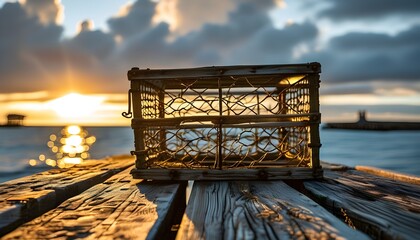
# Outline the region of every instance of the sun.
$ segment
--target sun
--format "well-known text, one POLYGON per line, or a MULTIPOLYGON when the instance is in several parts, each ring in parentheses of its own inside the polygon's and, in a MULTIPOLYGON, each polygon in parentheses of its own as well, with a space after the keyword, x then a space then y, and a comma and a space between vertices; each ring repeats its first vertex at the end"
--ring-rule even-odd
POLYGON ((104 100, 104 97, 96 96, 83 95, 78 93, 71 93, 56 99, 52 100, 47 103, 48 107, 55 111, 61 118, 70 119, 75 118, 79 119, 93 114, 97 111, 104 100))

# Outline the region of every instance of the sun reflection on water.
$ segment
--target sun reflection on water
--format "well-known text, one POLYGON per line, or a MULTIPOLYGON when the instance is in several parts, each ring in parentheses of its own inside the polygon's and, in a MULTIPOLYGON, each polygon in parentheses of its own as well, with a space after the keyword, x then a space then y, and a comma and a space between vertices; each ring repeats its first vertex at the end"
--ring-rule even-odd
POLYGON ((66 127, 62 129, 59 137, 55 134, 51 134, 47 143, 47 145, 52 153, 53 157, 49 158, 48 159, 46 155, 42 154, 39 155, 38 160, 34 159, 30 159, 28 163, 31 166, 37 166, 43 162, 47 165, 53 167, 65 168, 81 163, 86 159, 90 157, 89 152, 90 148, 96 141, 95 136, 89 136, 87 131, 81 127, 76 125, 66 126, 66 127))

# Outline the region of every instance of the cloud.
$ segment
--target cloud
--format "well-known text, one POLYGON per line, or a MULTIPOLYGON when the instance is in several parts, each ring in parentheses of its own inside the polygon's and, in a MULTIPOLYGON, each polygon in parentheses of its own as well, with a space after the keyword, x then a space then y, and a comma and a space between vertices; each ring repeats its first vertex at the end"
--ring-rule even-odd
POLYGON ((1 42, 0 47, 7 49, 11 49, 23 47, 46 47, 59 41, 60 36, 63 28, 53 23, 46 25, 41 24, 38 18, 28 15, 22 6, 18 3, 5 3, 4 5, 0 10, 0 35, 2 36, 0 39, 1 42))
POLYGON ((156 21, 166 21, 170 26, 171 31, 175 31, 179 35, 181 35, 200 29, 202 25, 207 23, 222 24, 226 22, 228 17, 228 13, 233 10, 235 6, 234 1, 224 0, 205 1, 189 0, 163 0, 158 2, 156 9, 156 14, 153 20, 156 21), (201 11, 198 9, 206 9, 205 11, 201 11))
POLYGON ((369 94, 373 93, 375 89, 374 88, 371 83, 352 83, 348 84, 344 83, 345 84, 323 84, 322 88, 320 88, 320 94, 323 95, 338 95, 357 94, 369 94))
POLYGON ((114 36, 110 34, 103 32, 99 30, 92 30, 89 25, 90 21, 85 21, 81 23, 80 32, 76 36, 65 42, 65 45, 70 48, 74 51, 77 51, 81 53, 85 53, 86 55, 90 55, 98 60, 105 59, 112 53, 115 47, 115 43, 114 36))
POLYGON ((309 22, 307 22, 300 24, 294 24, 287 26, 283 29, 275 29, 271 26, 261 30, 258 34, 253 35, 244 45, 239 48, 230 56, 229 61, 231 65, 239 61, 240 64, 259 64, 292 63, 298 61, 293 57, 294 53, 294 50, 302 44, 306 44, 311 45, 318 33, 317 27, 309 22))
POLYGON ((86 28, 73 38, 62 40, 62 27, 54 23, 45 24, 36 16, 32 16, 25 10, 25 6, 20 3, 5 3, 0 10, 0 49, 2 56, 0 60, 0 81, 2 85, 1 92, 12 92, 39 91, 53 88, 55 92, 64 91, 71 89, 85 91, 109 91, 112 87, 100 83, 104 79, 109 82, 116 75, 110 75, 107 69, 113 64, 106 62, 115 48, 114 36, 103 32, 86 28))
MULTIPOLYGON (((126 6, 123 12, 109 19, 109 32, 93 29, 93 24, 88 20, 82 21, 79 34, 63 39, 61 26, 54 20, 59 11, 45 10, 48 21, 42 20, 39 15, 27 10, 29 5, 33 9, 39 8, 40 13, 44 11, 40 6, 59 6, 59 1, 41 1, 36 4, 29 0, 24 3, 5 3, 0 9, 0 50, 2 54, 0 61, 0 82, 3 82, 1 92, 16 92, 69 89, 90 92, 123 92, 127 90, 125 71, 134 66, 156 68, 188 67, 210 65, 251 64, 274 64, 319 61, 323 66, 322 78, 329 88, 324 91, 325 94, 358 93, 374 93, 371 81, 392 83, 396 81, 410 83, 420 79, 420 70, 413 66, 420 61, 420 48, 417 42, 420 37, 420 25, 414 26, 395 35, 379 33, 353 32, 331 38, 323 49, 315 51, 320 32, 319 27, 309 20, 276 28, 268 14, 278 1, 229 0, 220 5, 215 4, 207 6, 208 1, 194 1, 189 5, 183 1, 175 1, 173 6, 180 30, 173 29, 171 22, 158 22, 159 4, 166 3, 143 0, 138 0, 126 6), (209 14, 217 10, 217 14, 209 14)), ((338 2, 334 7, 346 3, 338 2)))
POLYGON ((245 41, 250 37, 255 35, 259 31, 271 25, 271 21, 265 11, 261 11, 255 4, 249 3, 241 3, 233 12, 229 13, 228 23, 224 24, 205 24, 196 34, 196 36, 191 35, 190 37, 194 37, 196 42, 202 43, 206 46, 229 47, 233 45, 239 44, 245 41))
POLYGON ((229 13, 234 12, 237 5, 250 5, 250 2, 254 9, 259 12, 267 11, 274 7, 277 4, 281 4, 282 0, 275 1, 271 0, 261 0, 257 3, 250 0, 215 0, 211 1, 183 0, 164 0, 159 2, 157 8, 157 19, 169 19, 170 28, 180 34, 185 34, 189 32, 198 30, 205 24, 224 24, 229 22, 229 13))
POLYGON ((139 34, 149 29, 152 25, 152 19, 155 13, 156 3, 152 2, 148 0, 138 0, 132 4, 125 7, 124 13, 119 16, 113 17, 108 20, 108 24, 113 34, 126 38, 139 34))
MULTIPOLYGON (((291 62, 293 49, 300 44, 313 41, 317 34, 317 29, 313 24, 307 23, 291 25, 283 29, 275 29, 267 13, 268 9, 274 5, 273 1, 268 1, 255 3, 251 1, 242 1, 234 10, 229 13, 225 23, 205 23, 199 29, 178 37, 171 41, 167 39, 171 37, 170 25, 162 23, 155 26, 149 25, 147 29, 140 32, 136 35, 126 36, 118 52, 122 62, 136 64, 142 67, 185 67, 201 65, 246 64, 277 63, 286 61, 291 62)), ((121 21, 125 22, 124 17, 119 17, 121 21)), ((127 18, 132 18, 130 11, 127 18)))
POLYGON ((89 20, 85 20, 83 21, 82 21, 78 27, 78 33, 84 32, 87 31, 92 31, 94 27, 94 25, 93 21, 89 20))
POLYGON ((317 59, 324 65, 324 76, 328 82, 352 82, 375 81, 387 81, 391 82, 396 81, 402 82, 417 81, 420 79, 420 68, 416 67, 416 63, 420 62, 420 46, 416 39, 420 39, 420 25, 416 25, 393 36, 385 34, 354 32, 332 38, 324 49, 319 52, 313 52, 302 57, 302 59, 317 59))
POLYGON ((53 23, 46 25, 42 24, 37 17, 29 16, 21 4, 17 3, 5 3, 0 10, 0 50, 1 54, 0 63, 1 82, 8 82, 2 86, 2 91, 14 90, 15 91, 24 91, 33 90, 34 86, 45 86, 49 82, 44 78, 36 77, 43 74, 42 64, 34 59, 34 55, 42 51, 56 47, 60 40, 63 28, 53 23))
MULTIPOLYGON (((136 66, 136 65, 144 67, 161 67, 166 65, 177 65, 170 62, 174 60, 173 55, 170 51, 170 46, 166 39, 169 34, 169 27, 167 23, 162 23, 154 27, 149 29, 142 34, 139 34, 125 40, 118 50, 117 56, 120 60, 128 65, 136 66)), ((180 57, 179 62, 183 61, 187 56, 180 57)))
POLYGON ((327 17, 336 20, 346 20, 365 19, 376 19, 381 17, 385 17, 393 15, 402 16, 409 14, 410 15, 417 15, 420 13, 420 9, 418 0, 402 0, 398 1, 392 0, 370 1, 360 0, 354 0, 350 1, 346 0, 326 0, 326 2, 329 2, 329 6, 318 14, 318 16, 323 17, 327 17))
POLYGON ((117 47, 115 57, 120 66, 125 66, 119 71, 124 71, 133 66, 156 68, 189 67, 207 65, 242 64, 280 63, 286 61, 291 62, 293 49, 300 44, 312 41, 317 34, 317 29, 313 24, 307 23, 292 25, 284 29, 275 29, 267 12, 277 3, 270 0, 256 2, 248 0, 231 0, 228 4, 235 3, 235 8, 227 13, 223 11, 215 16, 226 15, 226 20, 219 22, 214 22, 206 17, 196 20, 192 20, 194 14, 183 14, 187 12, 202 12, 203 6, 197 3, 188 7, 178 2, 176 11, 186 19, 200 23, 200 27, 185 34, 172 39, 170 23, 154 24, 147 20, 158 7, 145 1, 138 1, 123 15, 109 21, 113 33, 123 35, 123 40, 117 47), (143 23, 135 30, 129 31, 131 34, 123 34, 128 26, 133 26, 134 19, 143 19, 143 23), (111 25, 117 22, 122 24, 111 25))
POLYGON ((39 18, 39 21, 43 24, 47 25, 53 23, 57 24, 62 22, 63 18, 63 7, 60 2, 60 0, 24 0, 22 1, 21 1, 24 8, 29 15, 30 16, 35 16, 39 18))

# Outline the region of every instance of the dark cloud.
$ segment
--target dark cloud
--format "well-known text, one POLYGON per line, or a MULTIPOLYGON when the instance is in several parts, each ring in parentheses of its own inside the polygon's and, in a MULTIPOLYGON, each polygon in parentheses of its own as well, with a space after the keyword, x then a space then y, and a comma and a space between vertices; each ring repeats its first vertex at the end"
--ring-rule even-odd
POLYGON ((109 81, 110 77, 107 69, 113 65, 106 62, 114 50, 115 45, 114 36, 98 31, 91 31, 87 28, 71 39, 62 40, 62 27, 53 23, 46 24, 41 22, 40 17, 31 15, 25 10, 25 6, 19 3, 6 3, 0 10, 0 50, 1 54, 0 63, 0 81, 2 85, 1 92, 11 92, 16 91, 20 92, 53 89, 57 91, 78 87, 84 90, 95 91, 105 90, 113 87, 101 84, 101 80, 109 81))
POLYGON ((125 38, 141 33, 146 30, 150 28, 152 24, 152 19, 155 13, 156 3, 152 2, 148 0, 137 0, 134 4, 127 6, 125 15, 120 16, 111 18, 108 20, 108 24, 113 34, 121 36, 125 38))
POLYGON ((18 3, 5 3, 0 10, 0 51, 1 55, 0 62, 0 81, 8 84, 3 84, 1 91, 7 91, 10 89, 17 91, 25 91, 30 90, 36 86, 40 86, 48 84, 48 79, 40 77, 46 71, 34 57, 34 54, 44 50, 56 47, 59 42, 63 28, 53 23, 45 25, 41 23, 36 16, 29 16, 22 6, 18 3))
POLYGON ((227 20, 222 23, 204 23, 201 28, 170 40, 171 36, 170 26, 165 23, 154 25, 149 21, 156 6, 145 1, 137 1, 126 15, 111 19, 109 23, 114 34, 123 36, 123 40, 117 47, 113 60, 119 63, 119 71, 124 72, 129 68, 133 66, 156 68, 186 67, 208 65, 239 64, 253 64, 291 62, 293 49, 299 44, 312 42, 318 32, 317 28, 308 22, 289 26, 283 29, 275 29, 267 13, 276 3, 271 0, 266 0, 257 2, 249 0, 234 0, 236 8, 227 14, 227 20), (141 27, 136 27, 135 22, 140 23, 141 27), (116 25, 116 21, 125 24, 116 25), (132 30, 127 31, 128 27, 132 30))
POLYGON ((230 47, 242 43, 262 29, 272 24, 266 13, 259 11, 259 9, 254 7, 254 4, 247 3, 243 3, 234 11, 229 14, 229 18, 226 24, 205 24, 202 29, 187 36, 189 38, 196 43, 205 46, 216 47, 230 47))
POLYGON ((262 12, 267 12, 275 7, 277 2, 278 3, 284 2, 281 0, 260 0, 256 2, 253 0, 214 0, 210 1, 196 0, 162 0, 158 2, 156 10, 156 19, 164 19, 169 17, 173 22, 171 24, 171 29, 178 35, 183 35, 201 28, 205 24, 225 24, 229 22, 229 13, 232 13, 240 4, 250 5, 250 3, 255 11, 262 12))
MULTIPOLYGON (((375 86, 368 84, 372 81, 387 81, 414 82, 420 79, 420 68, 415 67, 420 60, 420 47, 418 43, 420 36, 420 24, 395 35, 355 32, 332 38, 322 50, 314 51, 319 32, 317 25, 308 21, 288 25, 280 29, 274 27, 267 12, 275 5, 274 1, 231 0, 234 6, 226 15, 225 21, 203 23, 193 31, 180 35, 174 35, 168 23, 156 23, 152 21, 157 11, 157 3, 144 0, 139 0, 126 7, 126 13, 109 19, 109 32, 92 29, 92 25, 87 21, 83 22, 79 34, 69 38, 62 38, 62 27, 52 20, 58 10, 49 12, 50 19, 47 23, 41 19, 39 15, 31 13, 21 3, 7 3, 0 8, 0 49, 2 56, 0 60, 0 82, 5 83, 0 91, 37 91, 47 89, 62 89, 71 88, 94 92, 119 92, 126 91, 125 72, 133 66, 156 68, 190 67, 208 65, 251 64, 272 64, 319 61, 323 67, 322 80, 327 83, 327 89, 322 94, 372 93, 375 86)), ((44 0, 43 4, 57 4, 58 1, 44 0)), ((184 6, 178 12, 194 10, 184 6)), ((190 19, 198 14, 191 14, 183 20, 190 19)), ((347 4, 340 1, 335 6, 347 4)))
POLYGON ((79 31, 79 32, 90 31, 94 30, 93 29, 93 22, 89 20, 84 20, 81 24, 80 22, 79 31))
POLYGON ((346 0, 326 0, 330 6, 319 13, 318 16, 323 17, 327 17, 331 18, 335 20, 354 20, 359 18, 368 19, 375 19, 379 17, 384 17, 393 15, 397 15, 402 16, 407 14, 414 15, 420 14, 420 4, 418 0, 401 0, 397 1, 393 0, 369 1, 363 0, 354 0, 350 1, 346 0))
POLYGON ((163 11, 168 11, 172 13, 175 19, 176 23, 176 32, 182 35, 201 28, 203 24, 210 23, 216 23, 221 24, 226 22, 229 12, 235 8, 235 2, 227 0, 217 0, 207 1, 187 0, 178 1, 170 0, 163 0, 158 3, 158 15, 160 14, 164 15, 166 13, 163 11), (206 9, 206 11, 197 11, 197 9, 206 9))
POLYGON ((364 52, 374 48, 378 50, 386 50, 391 48, 395 43, 394 39, 390 36, 386 34, 378 33, 367 33, 353 32, 337 37, 333 38, 330 42, 330 47, 336 49, 340 49, 344 51, 350 51, 348 52, 356 51, 360 51, 364 52))
POLYGON ((24 9, 19 3, 5 3, 4 5, 0 10, 0 36, 1 34, 0 43, 1 41, 0 47, 5 49, 27 47, 46 47, 59 41, 63 28, 57 25, 53 24, 42 25, 36 16, 29 16, 24 9))
POLYGON ((228 20, 224 24, 208 23, 203 25, 200 29, 178 37, 172 41, 167 40, 170 35, 169 27, 166 23, 153 27, 139 34, 125 39, 119 52, 119 56, 124 58, 123 62, 146 67, 184 67, 200 65, 246 64, 277 63, 283 61, 291 62, 292 57, 292 51, 299 44, 312 41, 317 35, 317 29, 313 24, 307 23, 291 25, 283 29, 275 29, 267 13, 269 6, 273 6, 273 1, 266 1, 262 4, 249 1, 242 1, 235 10, 228 14, 228 20))
POLYGON ((59 0, 28 0, 24 2, 24 8, 28 14, 30 16, 34 16, 38 17, 39 21, 44 24, 59 23, 62 17, 63 7, 59 4, 59 0))
POLYGON ((320 90, 320 94, 323 95, 337 95, 356 94, 367 94, 374 93, 375 88, 370 84, 368 83, 352 83, 350 84, 323 84, 322 88, 320 90))
POLYGON ((234 64, 236 62, 243 64, 259 64, 282 63, 290 63, 296 61, 293 57, 293 51, 299 44, 304 43, 311 44, 318 34, 318 30, 316 26, 307 22, 300 24, 294 24, 284 28, 285 29, 275 29, 271 27, 266 28, 251 37, 248 42, 236 50, 230 57, 230 64, 234 64))
MULTIPOLYGON (((147 29, 143 34, 139 34, 126 39, 124 41, 121 45, 116 56, 120 59, 121 63, 127 63, 126 67, 134 66, 138 65, 143 67, 152 66, 162 66, 170 63, 166 62, 170 60, 171 55, 168 51, 169 49, 169 45, 166 40, 169 34, 169 27, 167 23, 162 23, 154 27, 147 29)), ((183 61, 182 57, 179 61, 183 61)))
POLYGON ((261 11, 252 4, 250 3, 243 3, 238 6, 239 7, 229 14, 228 21, 224 24, 204 24, 202 28, 189 34, 180 37, 171 43, 171 48, 170 53, 175 54, 176 57, 181 57, 183 56, 189 58, 190 64, 194 64, 194 59, 199 59, 200 64, 221 65, 235 49, 246 43, 251 38, 267 27, 271 27, 271 22, 265 11, 261 11), (203 57, 209 56, 207 60, 203 57), (221 60, 222 62, 218 61, 216 62, 213 60, 221 60))
POLYGON ((386 34, 368 33, 350 33, 340 36, 331 39, 329 43, 323 51, 306 55, 303 59, 317 59, 322 62, 326 80, 332 82, 355 82, 376 80, 377 81, 418 81, 420 78, 420 68, 417 67, 417 63, 420 62, 420 46, 416 39, 420 39, 420 25, 416 25, 411 28, 396 35, 392 36, 386 34))
POLYGON ((73 38, 66 42, 66 45, 73 50, 82 52, 95 57, 98 59, 104 59, 108 57, 114 50, 115 46, 115 41, 113 36, 98 30, 91 30, 85 29, 73 38))

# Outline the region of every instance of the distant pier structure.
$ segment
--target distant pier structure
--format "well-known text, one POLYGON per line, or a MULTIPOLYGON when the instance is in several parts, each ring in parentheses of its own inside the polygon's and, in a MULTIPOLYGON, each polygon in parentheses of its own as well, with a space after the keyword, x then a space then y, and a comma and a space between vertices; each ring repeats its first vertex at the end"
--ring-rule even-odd
POLYGON ((23 126, 23 122, 25 117, 24 115, 16 114, 8 114, 7 117, 7 121, 6 126, 23 126))
POLYGON ((399 122, 377 121, 371 121, 367 120, 366 115, 366 111, 359 111, 358 116, 359 114, 359 120, 356 122, 346 122, 330 123, 326 123, 322 128, 331 129, 340 129, 361 130, 377 130, 381 131, 394 130, 420 130, 420 122, 399 122))

